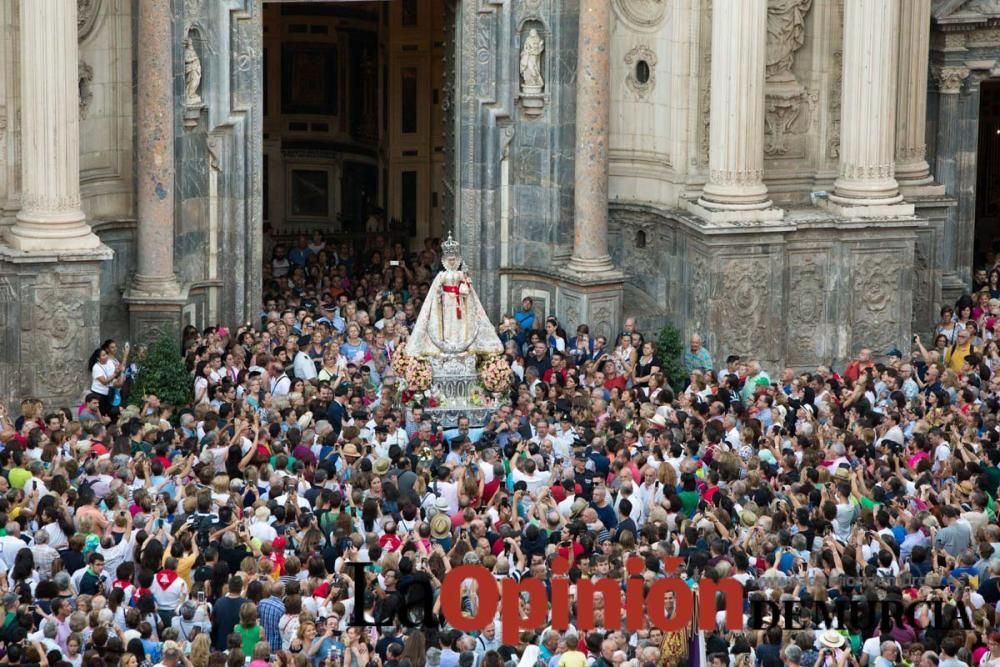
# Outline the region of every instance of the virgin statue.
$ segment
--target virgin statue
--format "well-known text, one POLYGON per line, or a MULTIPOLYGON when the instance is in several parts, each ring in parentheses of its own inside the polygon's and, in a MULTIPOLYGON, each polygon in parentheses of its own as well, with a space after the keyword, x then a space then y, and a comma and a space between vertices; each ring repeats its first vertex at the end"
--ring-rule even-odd
POLYGON ((503 353, 503 347, 462 265, 459 244, 450 235, 442 245, 442 258, 443 270, 435 277, 406 345, 407 354, 413 356, 435 356, 466 353, 476 354, 503 353))

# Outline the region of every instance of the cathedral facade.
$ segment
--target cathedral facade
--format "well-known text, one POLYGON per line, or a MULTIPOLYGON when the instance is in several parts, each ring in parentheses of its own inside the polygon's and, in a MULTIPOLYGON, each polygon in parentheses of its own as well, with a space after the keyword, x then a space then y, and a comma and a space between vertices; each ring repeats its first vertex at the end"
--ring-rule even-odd
POLYGON ((994 259, 1000 219, 1000 0, 394 0, 363 2, 211 0, 4 0, 0 7, 0 303, 4 340, 0 360, 0 394, 76 401, 90 351, 105 337, 141 341, 185 325, 234 324, 258 317, 266 240, 319 232, 346 242, 363 234, 372 211, 382 211, 419 249, 424 238, 455 233, 489 316, 496 318, 531 296, 540 314, 557 316, 569 332, 585 321, 595 334, 613 335, 631 315, 646 332, 669 320, 689 334, 700 333, 715 356, 754 355, 766 366, 840 364, 861 348, 908 347, 911 333, 931 330, 939 308, 970 288, 973 269, 994 259))

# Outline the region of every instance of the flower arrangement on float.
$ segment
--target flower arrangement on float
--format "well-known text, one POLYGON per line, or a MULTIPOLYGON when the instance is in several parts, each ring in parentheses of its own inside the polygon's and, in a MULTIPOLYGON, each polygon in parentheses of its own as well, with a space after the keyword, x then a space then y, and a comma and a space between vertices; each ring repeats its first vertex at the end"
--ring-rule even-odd
POLYGON ((392 368, 395 375, 402 380, 401 400, 409 407, 421 406, 427 408, 434 408, 443 407, 444 399, 440 392, 432 388, 432 379, 433 375, 431 364, 426 360, 404 354, 396 354, 392 362, 392 368))
POLYGON ((504 354, 493 354, 480 357, 478 361, 478 367, 479 381, 482 388, 488 395, 488 399, 479 398, 481 402, 474 405, 490 405, 506 396, 512 386, 511 367, 504 354))

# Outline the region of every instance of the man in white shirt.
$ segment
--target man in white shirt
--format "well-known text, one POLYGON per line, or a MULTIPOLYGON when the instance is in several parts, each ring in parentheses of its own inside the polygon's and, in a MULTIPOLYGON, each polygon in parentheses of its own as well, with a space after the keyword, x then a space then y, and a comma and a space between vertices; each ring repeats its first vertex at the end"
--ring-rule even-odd
POLYGON ((20 525, 13 521, 6 524, 6 535, 0 538, 0 558, 6 571, 10 572, 13 567, 17 553, 22 549, 28 546, 26 542, 20 538, 20 525))
POLYGON ((260 507, 255 511, 253 520, 251 523, 249 530, 251 537, 256 538, 262 542, 273 541, 277 536, 277 532, 270 524, 270 510, 266 507, 260 507))
POLYGON ((316 378, 318 374, 314 363, 307 353, 301 350, 298 345, 298 341, 293 337, 289 339, 286 347, 288 354, 293 360, 294 373, 296 378, 308 381, 316 378))
POLYGON ((290 379, 285 372, 283 367, 280 363, 276 363, 272 368, 271 372, 272 378, 270 384, 270 390, 272 397, 287 396, 290 390, 291 383, 290 379))
POLYGON ((944 437, 940 429, 935 427, 930 430, 928 434, 928 439, 934 448, 934 461, 932 469, 936 473, 943 463, 951 459, 951 446, 944 437))
POLYGON ((177 558, 169 557, 165 560, 164 568, 155 575, 151 590, 159 612, 163 616, 165 612, 175 612, 188 595, 188 589, 185 580, 177 574, 177 558))

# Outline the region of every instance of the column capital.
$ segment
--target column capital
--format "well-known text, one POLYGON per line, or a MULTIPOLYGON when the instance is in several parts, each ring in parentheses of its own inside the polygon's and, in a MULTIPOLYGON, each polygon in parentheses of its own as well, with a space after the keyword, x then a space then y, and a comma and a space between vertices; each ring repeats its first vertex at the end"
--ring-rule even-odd
POLYGON ((942 94, 960 94, 964 84, 971 72, 968 67, 960 66, 943 66, 937 65, 931 68, 931 72, 937 87, 938 92, 942 94))

